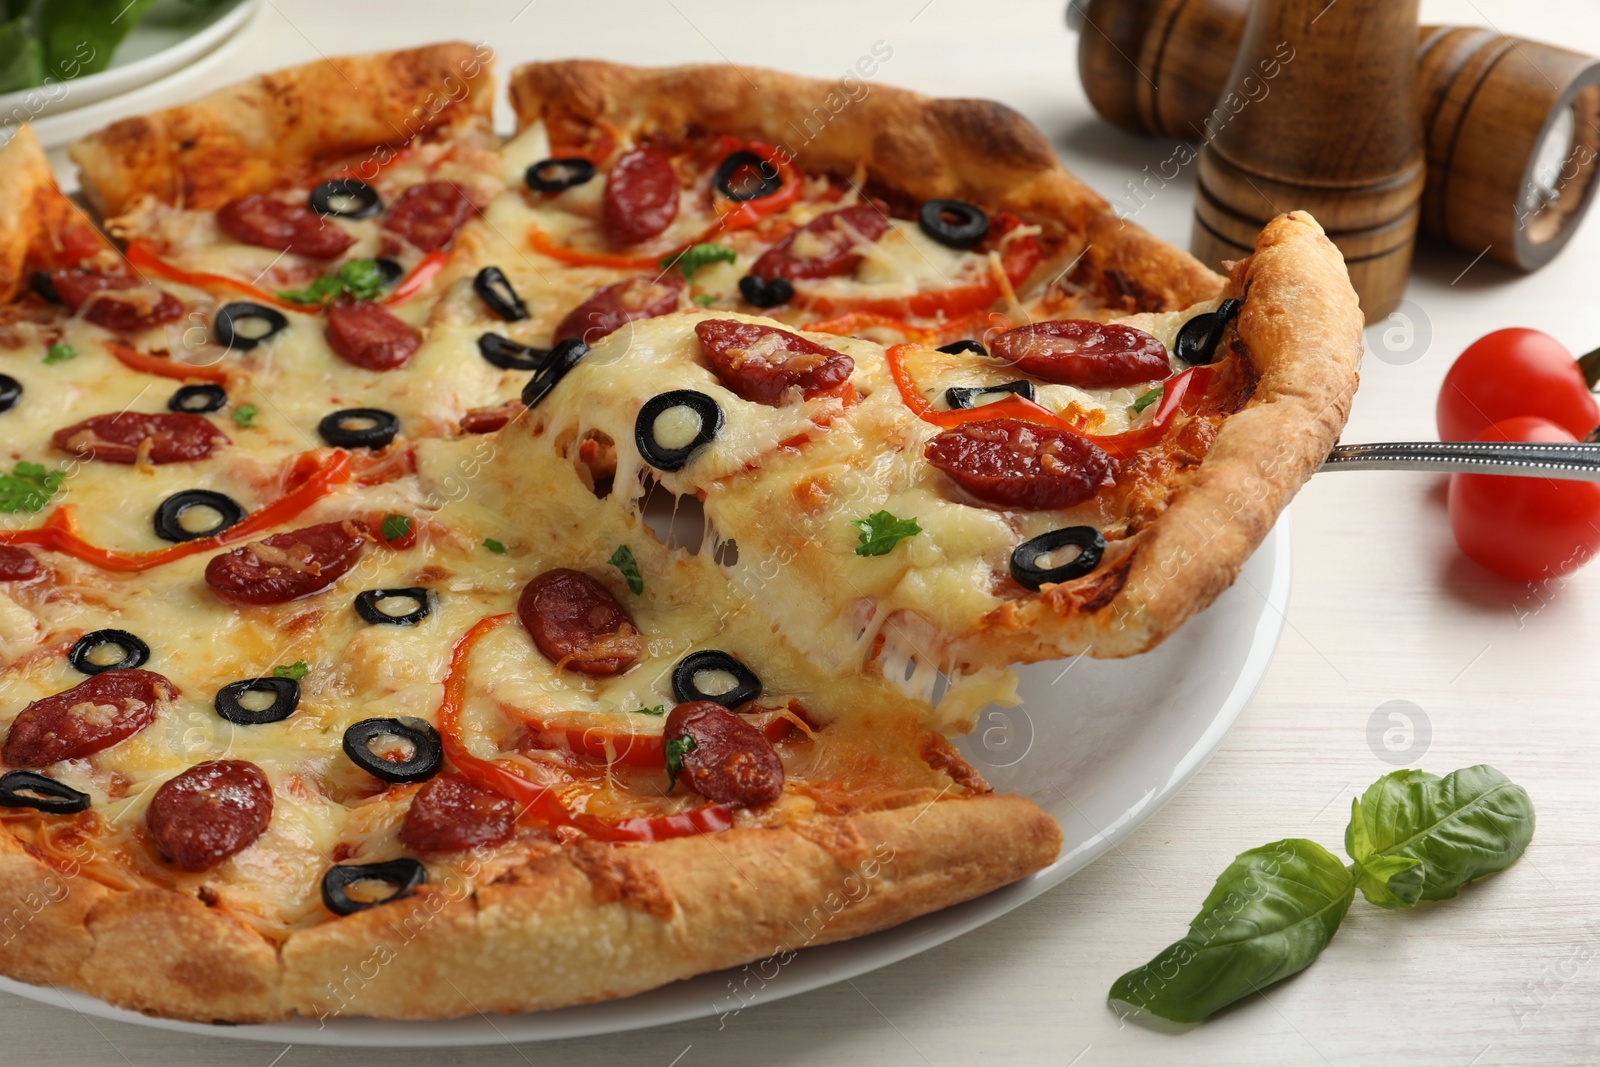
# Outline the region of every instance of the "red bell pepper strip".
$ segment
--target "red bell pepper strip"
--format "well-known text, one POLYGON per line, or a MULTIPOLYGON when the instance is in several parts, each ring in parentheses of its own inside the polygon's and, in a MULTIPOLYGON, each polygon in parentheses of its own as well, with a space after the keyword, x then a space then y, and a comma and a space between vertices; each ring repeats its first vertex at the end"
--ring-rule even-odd
POLYGON ((305 306, 283 300, 273 294, 250 283, 221 274, 189 271, 163 260, 144 242, 135 241, 130 243, 125 254, 128 262, 138 269, 152 272, 174 282, 200 289, 229 288, 248 296, 251 300, 284 309, 305 312, 305 306))
POLYGON ((227 384, 229 376, 225 370, 219 367, 204 367, 184 363, 171 358, 142 353, 116 341, 106 341, 102 343, 110 354, 124 365, 135 371, 177 380, 195 379, 223 385, 227 384))
POLYGON ((485 618, 473 625, 455 644, 444 682, 444 695, 439 708, 438 728, 447 757, 464 776, 513 800, 522 808, 522 816, 548 825, 571 826, 599 840, 622 842, 646 842, 699 833, 718 832, 732 827, 732 810, 714 802, 681 814, 648 818, 632 818, 614 822, 584 813, 570 813, 554 790, 526 779, 508 766, 473 755, 458 736, 458 720, 466 697, 467 667, 471 650, 478 641, 514 616, 509 613, 485 618))
POLYGON ((906 352, 920 346, 904 344, 889 347, 884 354, 888 369, 903 402, 918 417, 934 425, 947 428, 975 421, 1009 418, 1068 431, 1085 438, 1115 457, 1125 458, 1161 439, 1177 414, 1190 409, 1204 392, 1214 369, 1209 366, 1194 367, 1167 380, 1163 385, 1163 394, 1151 417, 1141 425, 1119 434, 1099 436, 1085 433, 1083 428, 1032 401, 1016 396, 975 408, 936 411, 917 389, 904 363, 906 352))
POLYGON ((308 475, 284 495, 217 535, 180 543, 161 550, 135 553, 122 553, 98 547, 85 540, 78 530, 74 505, 62 504, 38 528, 0 532, 0 544, 29 544, 64 553, 105 570, 120 572, 140 572, 190 556, 249 539, 258 533, 293 519, 350 477, 350 460, 343 450, 328 450, 326 458, 307 453, 317 462, 308 475))
POLYGON ((400 281, 390 293, 382 299, 381 303, 388 305, 398 304, 410 298, 427 286, 442 269, 450 256, 443 248, 427 253, 412 271, 400 281))

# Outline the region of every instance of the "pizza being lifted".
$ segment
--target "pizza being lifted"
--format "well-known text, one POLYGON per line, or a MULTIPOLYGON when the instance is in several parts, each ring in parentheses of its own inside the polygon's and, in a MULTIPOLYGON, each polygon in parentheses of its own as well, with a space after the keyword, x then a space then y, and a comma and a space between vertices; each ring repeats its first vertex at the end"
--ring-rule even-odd
POLYGON ((950 742, 990 701, 1015 701, 1010 665, 1070 654, 1125 656, 1149 648, 1222 591, 1339 434, 1354 387, 1362 321, 1337 252, 1306 215, 1280 217, 1225 280, 1120 219, 1061 167, 1038 131, 1001 105, 872 88, 797 150, 785 142, 825 82, 715 66, 646 71, 593 62, 536 63, 512 75, 518 132, 495 136, 486 50, 443 45, 289 69, 102 132, 74 147, 85 193, 110 240, 61 194, 26 127, 0 153, 0 509, 0 971, 167 1017, 238 1022, 345 1014, 417 1019, 538 1009, 624 996, 699 973, 880 929, 995 889, 1055 860, 1060 828, 1027 799, 995 794, 950 742))

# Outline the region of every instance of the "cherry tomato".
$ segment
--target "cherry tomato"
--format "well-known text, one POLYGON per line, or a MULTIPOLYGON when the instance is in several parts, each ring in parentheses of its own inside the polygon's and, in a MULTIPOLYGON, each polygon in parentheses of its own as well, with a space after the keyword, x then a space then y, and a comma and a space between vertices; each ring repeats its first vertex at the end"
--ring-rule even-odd
MULTIPOLYGON (((1573 572, 1600 551, 1600 484, 1539 478, 1467 474, 1451 476, 1448 503, 1452 529, 1461 551, 1476 562, 1507 577, 1528 581, 1551 578, 1573 572)), ((1475 437, 1481 441, 1572 442, 1577 438, 1555 422, 1532 416, 1517 416, 1494 423, 1475 437)))
POLYGON ((1537 416, 1559 424, 1580 440, 1600 425, 1600 409, 1571 353, 1559 341, 1537 330, 1515 328, 1496 331, 1471 344, 1452 365, 1441 388, 1436 415, 1441 441, 1470 441, 1493 422, 1519 415, 1537 416))

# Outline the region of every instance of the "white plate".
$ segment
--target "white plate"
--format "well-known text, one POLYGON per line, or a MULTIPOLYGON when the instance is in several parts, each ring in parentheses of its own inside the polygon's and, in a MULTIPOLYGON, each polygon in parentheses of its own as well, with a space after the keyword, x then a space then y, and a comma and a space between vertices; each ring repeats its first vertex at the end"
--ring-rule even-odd
POLYGON ((179 0, 160 0, 121 42, 110 65, 100 72, 67 81, 54 81, 49 86, 0 94, 0 119, 11 123, 16 118, 33 121, 95 103, 155 81, 202 57, 239 29, 251 15, 259 0, 230 0, 211 11, 202 11, 179 0))
POLYGON ((0 979, 0 989, 93 1016, 170 1030, 281 1043, 366 1047, 406 1047, 488 1045, 586 1036, 716 1016, 845 980, 922 952, 993 920, 1068 878, 1119 842, 1175 795, 1218 747, 1256 689, 1271 659, 1284 623, 1290 583, 1290 524, 1286 514, 1228 591, 1214 605, 1153 652, 1135 659, 1109 662, 1086 659, 1033 665, 1022 670, 1022 708, 988 711, 961 747, 997 789, 1027 795, 1059 820, 1066 842, 1057 863, 1003 890, 871 936, 798 953, 773 976, 775 965, 706 975, 624 1000, 522 1016, 405 1023, 356 1018, 294 1021, 270 1025, 219 1027, 150 1018, 77 994, 0 979))

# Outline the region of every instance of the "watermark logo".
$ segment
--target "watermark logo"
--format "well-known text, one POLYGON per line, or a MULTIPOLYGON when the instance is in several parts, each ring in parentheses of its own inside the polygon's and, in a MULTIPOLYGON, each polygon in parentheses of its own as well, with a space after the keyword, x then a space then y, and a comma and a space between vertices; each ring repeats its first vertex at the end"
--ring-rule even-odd
POLYGON ((1430 746, 1432 733, 1431 721, 1423 708, 1411 701, 1398 699, 1385 702, 1374 709, 1367 723, 1367 737, 1369 748, 1378 759, 1395 766, 1415 765, 1424 757, 1430 746))
POLYGON ((1416 362, 1430 351, 1433 334, 1431 319, 1416 301, 1404 300, 1386 319, 1371 326, 1367 332, 1367 344, 1374 356, 1382 362, 1395 366, 1405 366, 1416 362))

